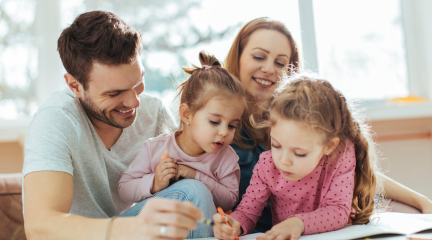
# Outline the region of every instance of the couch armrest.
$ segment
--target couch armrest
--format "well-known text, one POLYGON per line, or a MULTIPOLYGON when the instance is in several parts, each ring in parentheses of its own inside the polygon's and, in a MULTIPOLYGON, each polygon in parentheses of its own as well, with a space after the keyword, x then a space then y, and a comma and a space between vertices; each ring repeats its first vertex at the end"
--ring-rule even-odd
POLYGON ((21 172, 16 174, 0 174, 0 239, 12 239, 15 232, 15 239, 25 239, 25 235, 22 229, 23 220, 22 201, 22 195, 21 191, 22 185, 22 176, 21 172))

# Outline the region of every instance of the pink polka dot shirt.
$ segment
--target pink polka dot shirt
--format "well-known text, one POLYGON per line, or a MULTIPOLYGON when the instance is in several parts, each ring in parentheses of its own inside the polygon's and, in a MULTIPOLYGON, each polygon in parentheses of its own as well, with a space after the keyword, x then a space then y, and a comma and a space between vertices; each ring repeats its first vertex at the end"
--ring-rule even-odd
POLYGON ((303 178, 297 181, 289 181, 284 178, 273 162, 271 150, 262 153, 258 162, 254 168, 250 184, 242 198, 241 202, 231 216, 239 222, 243 230, 243 234, 247 234, 251 233, 266 204, 269 197, 271 201, 273 226, 291 217, 297 217, 303 220, 305 229, 304 234, 312 234, 330 231, 338 229, 342 227, 349 222, 354 185, 354 174, 356 163, 354 146, 352 142, 348 141, 345 150, 338 153, 337 157, 332 158, 332 154, 323 157, 315 169, 309 174, 303 178))

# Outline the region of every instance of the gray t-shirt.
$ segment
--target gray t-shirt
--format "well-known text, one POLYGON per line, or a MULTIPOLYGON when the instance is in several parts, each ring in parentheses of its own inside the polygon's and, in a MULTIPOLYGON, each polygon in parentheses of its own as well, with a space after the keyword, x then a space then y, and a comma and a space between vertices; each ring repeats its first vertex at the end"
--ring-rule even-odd
POLYGON ((93 218, 104 218, 114 216, 129 208, 131 204, 123 201, 119 196, 118 189, 118 183, 122 174, 128 167, 138 153, 143 143, 148 139, 157 136, 174 125, 174 119, 171 114, 159 99, 144 94, 140 97, 141 103, 137 111, 137 117, 134 123, 129 127, 124 129, 120 137, 111 150, 107 150, 104 144, 95 130, 89 118, 83 109, 78 99, 70 89, 66 88, 62 91, 55 92, 39 109, 30 123, 25 142, 25 157, 23 171, 23 177, 29 173, 39 171, 57 171, 69 173, 73 176, 74 194, 70 213, 93 218))

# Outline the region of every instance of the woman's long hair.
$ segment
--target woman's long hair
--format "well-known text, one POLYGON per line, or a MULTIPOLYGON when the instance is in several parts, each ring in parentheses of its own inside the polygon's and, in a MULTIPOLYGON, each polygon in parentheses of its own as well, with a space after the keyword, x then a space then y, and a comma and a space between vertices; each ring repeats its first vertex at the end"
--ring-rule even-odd
MULTIPOLYGON (((240 57, 252 34, 257 30, 262 29, 273 30, 284 34, 288 39, 291 50, 291 55, 289 61, 289 66, 287 70, 288 74, 298 71, 300 69, 301 65, 300 57, 298 47, 291 34, 282 22, 265 17, 261 17, 253 20, 247 23, 242 27, 234 41, 224 63, 224 68, 238 79, 239 79, 240 67, 240 57)), ((255 147, 260 142, 267 145, 264 137, 256 133, 256 129, 253 128, 249 120, 250 113, 244 115, 242 119, 242 124, 250 134, 254 143, 253 145, 246 145, 244 144, 240 135, 234 138, 234 142, 242 148, 246 149, 255 147)), ((269 105, 265 104, 260 106, 250 106, 254 104, 249 101, 249 111, 257 108, 264 109, 269 105)))

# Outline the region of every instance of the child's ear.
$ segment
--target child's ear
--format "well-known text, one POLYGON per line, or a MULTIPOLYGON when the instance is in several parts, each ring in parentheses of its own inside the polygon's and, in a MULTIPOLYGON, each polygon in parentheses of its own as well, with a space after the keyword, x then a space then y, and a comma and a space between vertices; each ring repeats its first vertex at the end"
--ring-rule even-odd
POLYGON ((191 120, 190 108, 189 107, 186 103, 182 103, 179 107, 179 114, 182 122, 186 125, 188 121, 189 123, 191 120))
POLYGON ((340 141, 339 137, 335 137, 331 139, 329 143, 324 152, 324 154, 328 155, 329 154, 334 151, 337 147, 340 141))

